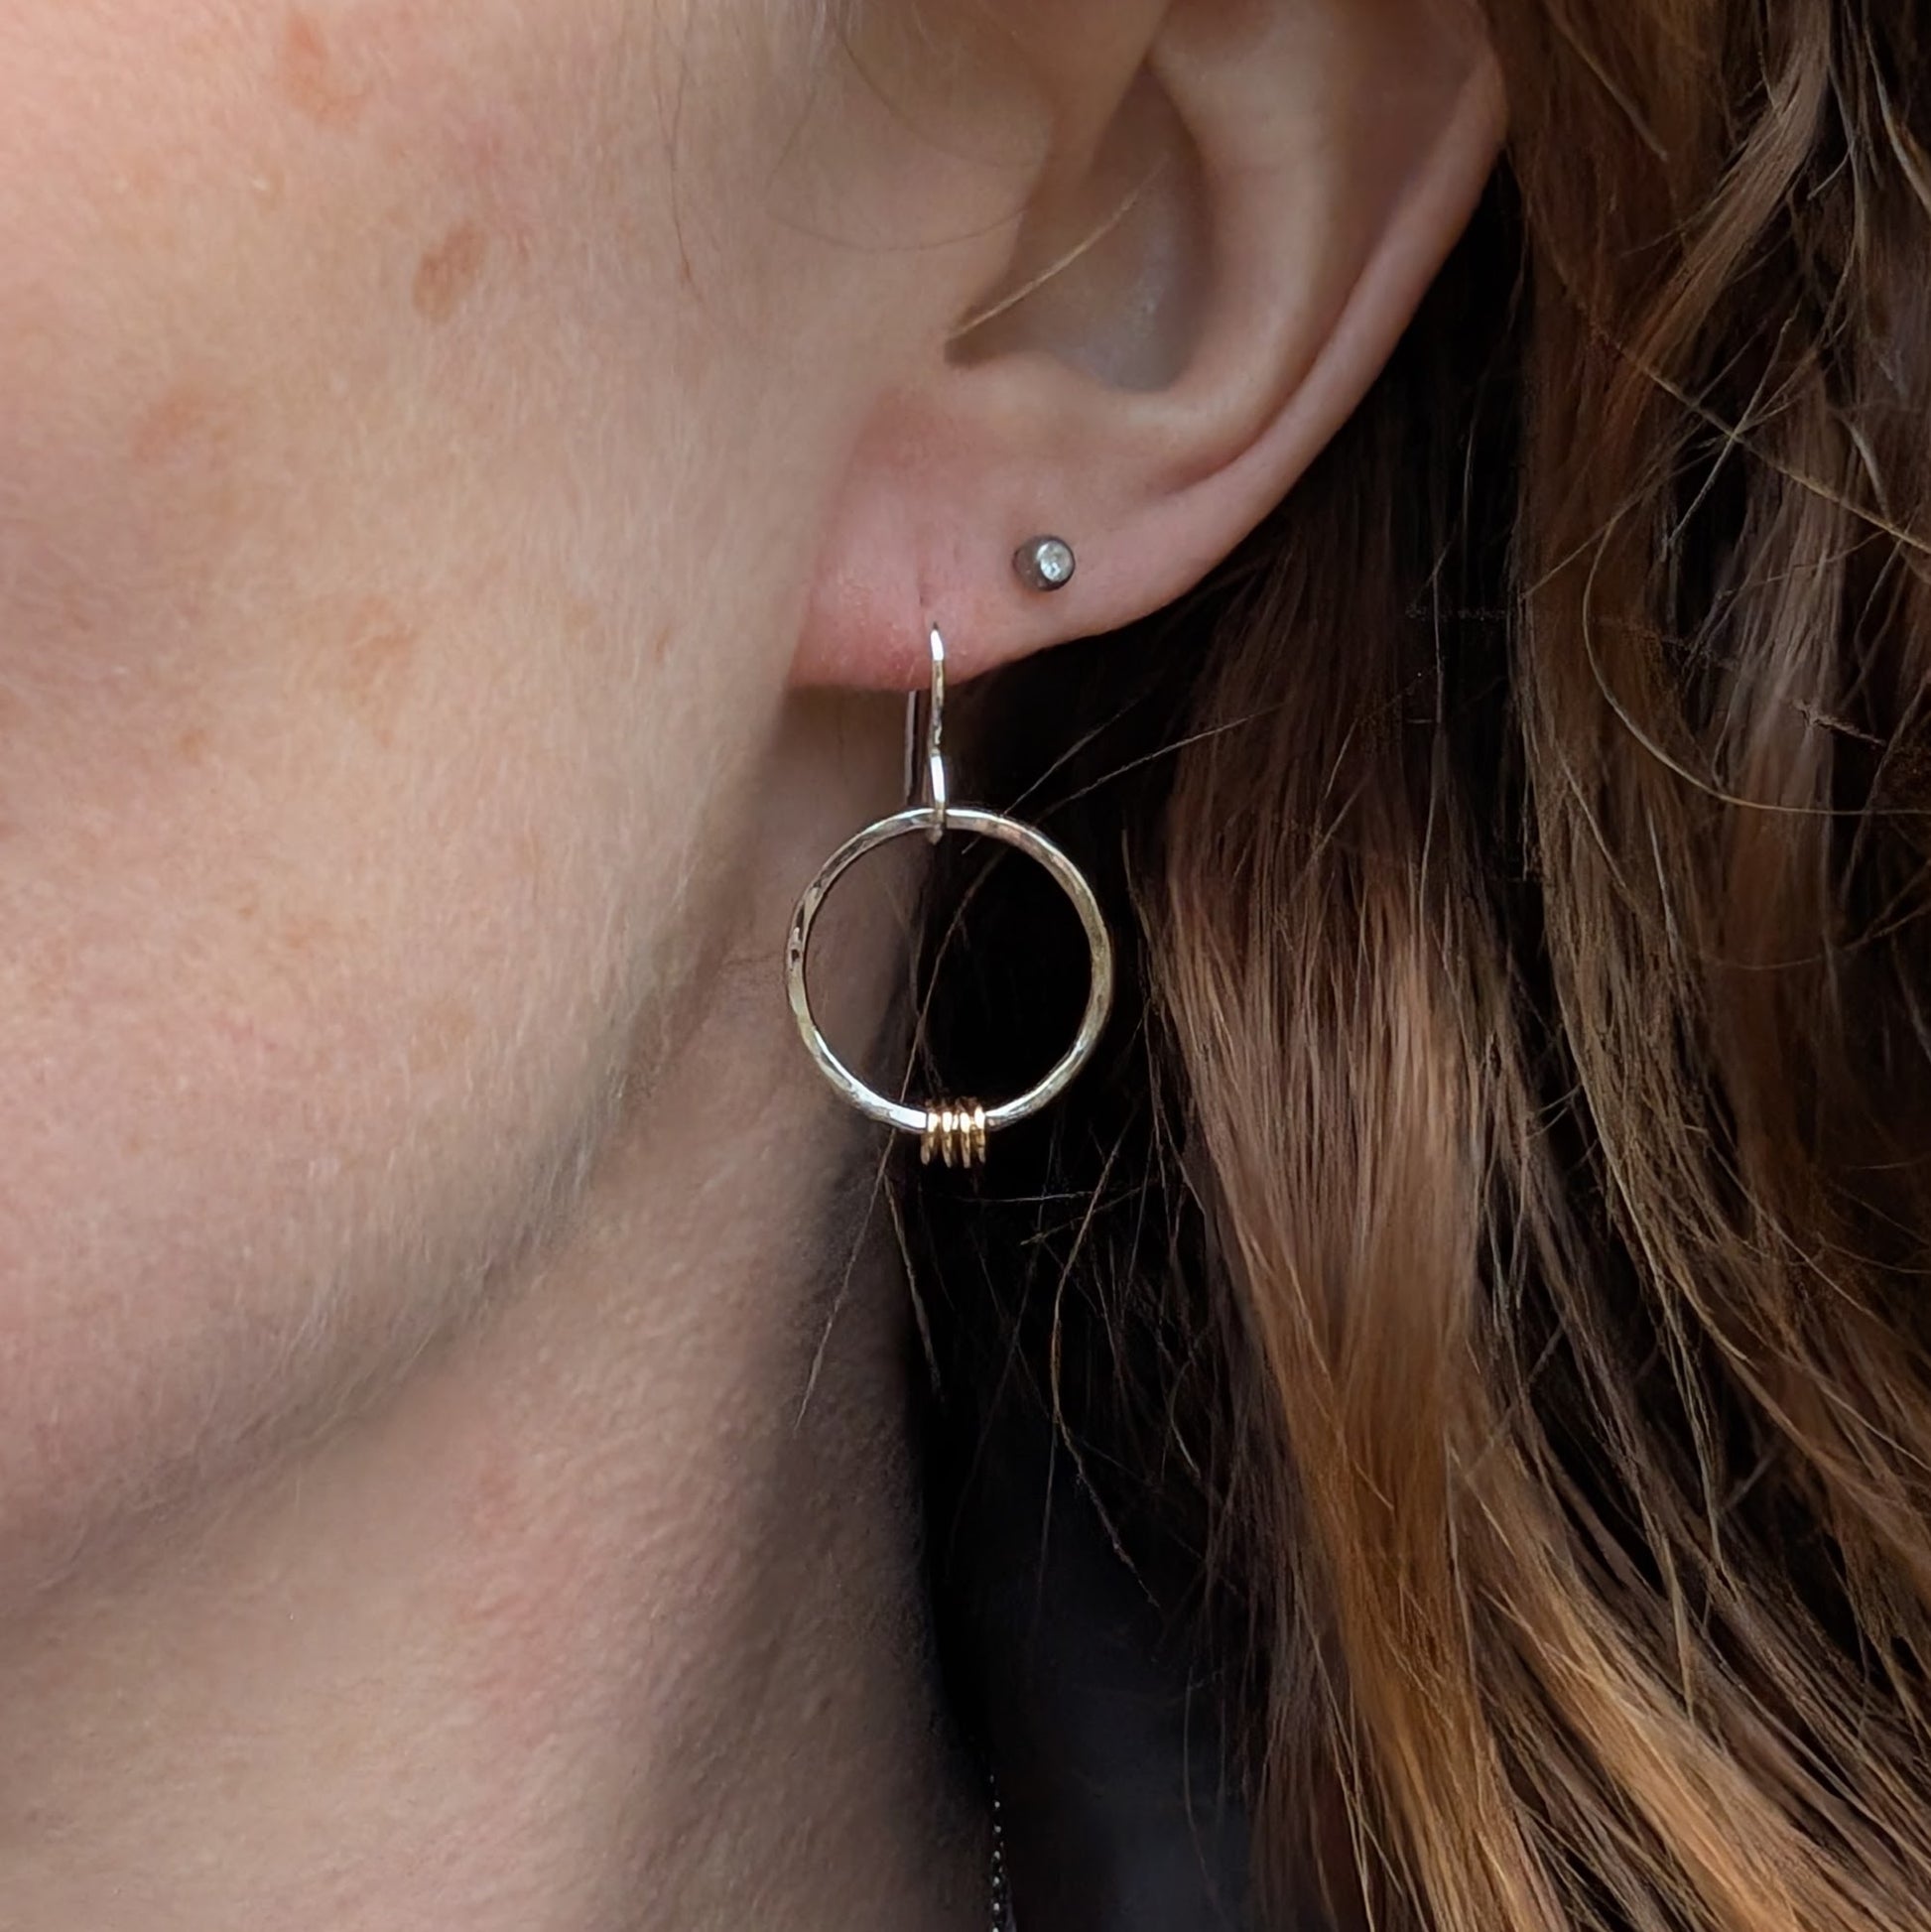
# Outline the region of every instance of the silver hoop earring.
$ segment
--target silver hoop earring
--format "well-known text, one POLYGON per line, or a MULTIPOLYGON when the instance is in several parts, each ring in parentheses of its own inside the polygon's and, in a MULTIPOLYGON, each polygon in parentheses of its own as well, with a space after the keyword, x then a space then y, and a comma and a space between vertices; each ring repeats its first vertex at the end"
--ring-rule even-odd
POLYGON ((1059 846, 1031 825, 988 810, 952 804, 944 747, 945 644, 938 628, 930 630, 931 682, 929 697, 913 696, 908 707, 908 808, 855 834, 829 858, 798 903, 787 944, 786 972, 790 1003, 805 1047, 830 1084, 847 1102, 872 1120, 921 1138, 921 1159, 969 1168, 985 1162, 989 1134, 1029 1117, 1059 1098, 1090 1061, 1110 1014, 1114 987, 1113 945, 1101 910, 1088 879, 1059 846), (923 833, 935 846, 952 831, 994 838, 1036 860, 1064 891, 1081 921, 1092 957, 1089 999, 1073 1043, 1041 1082, 1017 1097, 989 1107, 975 1100, 943 1101, 921 1107, 890 1099, 865 1085, 843 1065, 821 1031, 811 1007, 806 968, 813 928, 823 904, 845 871, 866 855, 901 837, 923 833))

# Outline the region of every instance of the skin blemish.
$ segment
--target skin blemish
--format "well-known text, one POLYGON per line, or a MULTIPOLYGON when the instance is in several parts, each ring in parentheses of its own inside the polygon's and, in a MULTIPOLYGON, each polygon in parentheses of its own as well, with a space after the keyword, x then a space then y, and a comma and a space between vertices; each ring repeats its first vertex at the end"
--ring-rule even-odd
POLYGON ((447 323, 473 290, 482 274, 488 251, 488 236, 473 222, 464 222, 424 255, 415 276, 413 299, 418 314, 433 324, 447 323))
POLYGON ((543 842, 536 833, 525 827, 512 835, 510 845, 516 877, 523 882, 535 882, 544 877, 547 869, 547 855, 543 842))
POLYGON ((620 632, 616 623, 601 607, 585 599, 571 597, 563 607, 563 631, 571 644, 586 655, 592 652, 623 671, 632 668, 637 657, 653 668, 661 667, 667 658, 675 630, 669 621, 656 626, 645 636, 633 639, 620 632))
POLYGON ((473 1010, 458 998, 437 1000, 423 1015, 410 1051, 410 1068, 420 1077, 443 1071, 456 1061, 477 1034, 477 1022, 473 1010))
MULTIPOLYGON (((157 497, 182 530, 193 529, 202 543, 209 532, 226 527, 240 506, 245 487, 236 456, 243 446, 244 415, 236 396, 207 381, 189 379, 171 385, 134 418, 128 433, 129 470, 161 484, 157 497)), ((84 601, 69 613, 69 633, 76 638, 96 634, 100 627, 99 612, 84 601)))
POLYGON ((224 437, 224 427, 213 394, 201 384, 189 382, 172 387, 136 421, 130 444, 130 453, 138 466, 157 466, 196 452, 217 453, 224 437))
POLYGON ((278 89, 302 116, 326 129, 341 130, 354 126, 366 104, 367 90, 344 77, 320 26, 310 15, 297 9, 288 16, 277 70, 278 89))
POLYGON ((384 746, 393 741, 392 724, 422 634, 386 599, 370 597, 355 603, 332 662, 332 681, 348 705, 384 746))
POLYGON ((337 950, 342 937, 342 929, 334 922, 314 914, 296 913, 283 920, 275 931, 276 944, 285 957, 292 960, 307 960, 321 952, 337 950))
POLYGON ((583 598, 574 597, 566 601, 562 612, 564 633, 575 654, 583 662, 600 661, 613 664, 618 647, 616 628, 609 616, 599 604, 583 598))

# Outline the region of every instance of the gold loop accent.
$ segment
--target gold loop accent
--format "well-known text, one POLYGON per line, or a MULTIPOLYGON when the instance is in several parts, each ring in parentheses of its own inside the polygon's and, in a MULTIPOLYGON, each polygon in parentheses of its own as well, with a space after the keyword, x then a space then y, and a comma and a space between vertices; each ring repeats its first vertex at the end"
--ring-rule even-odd
POLYGON ((921 1142, 921 1163, 929 1166, 936 1155, 948 1166, 969 1170, 986 1164, 989 1134, 986 1109, 977 1101, 946 1102, 926 1113, 921 1142))

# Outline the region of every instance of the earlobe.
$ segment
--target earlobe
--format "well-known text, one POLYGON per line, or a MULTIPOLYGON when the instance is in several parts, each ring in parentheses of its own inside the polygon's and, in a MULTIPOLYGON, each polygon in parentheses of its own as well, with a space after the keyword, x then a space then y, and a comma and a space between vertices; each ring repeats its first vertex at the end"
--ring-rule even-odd
POLYGON ((924 621, 943 621, 964 676, 1060 640, 1122 626, 1197 583, 1287 492, 1372 385, 1478 201, 1498 150, 1504 112, 1496 67, 1472 19, 1436 0, 1176 0, 1147 44, 1136 77, 1115 95, 1107 130, 1071 166, 1048 171, 1000 277, 934 352, 923 380, 883 397, 850 472, 799 651, 798 680, 904 688, 917 678, 924 621), (1011 568, 1015 547, 1046 532, 1067 539, 1080 559, 1077 580, 1048 597, 1011 568))

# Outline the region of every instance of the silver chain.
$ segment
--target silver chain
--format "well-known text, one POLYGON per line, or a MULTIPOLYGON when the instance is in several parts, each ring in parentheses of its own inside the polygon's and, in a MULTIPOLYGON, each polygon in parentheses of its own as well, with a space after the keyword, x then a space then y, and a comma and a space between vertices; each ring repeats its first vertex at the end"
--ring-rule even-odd
POLYGON ((991 1823, 989 1865, 990 1924, 991 1932, 1014 1932, 1007 1865, 1002 1801, 996 1779, 988 1772, 991 1823))

